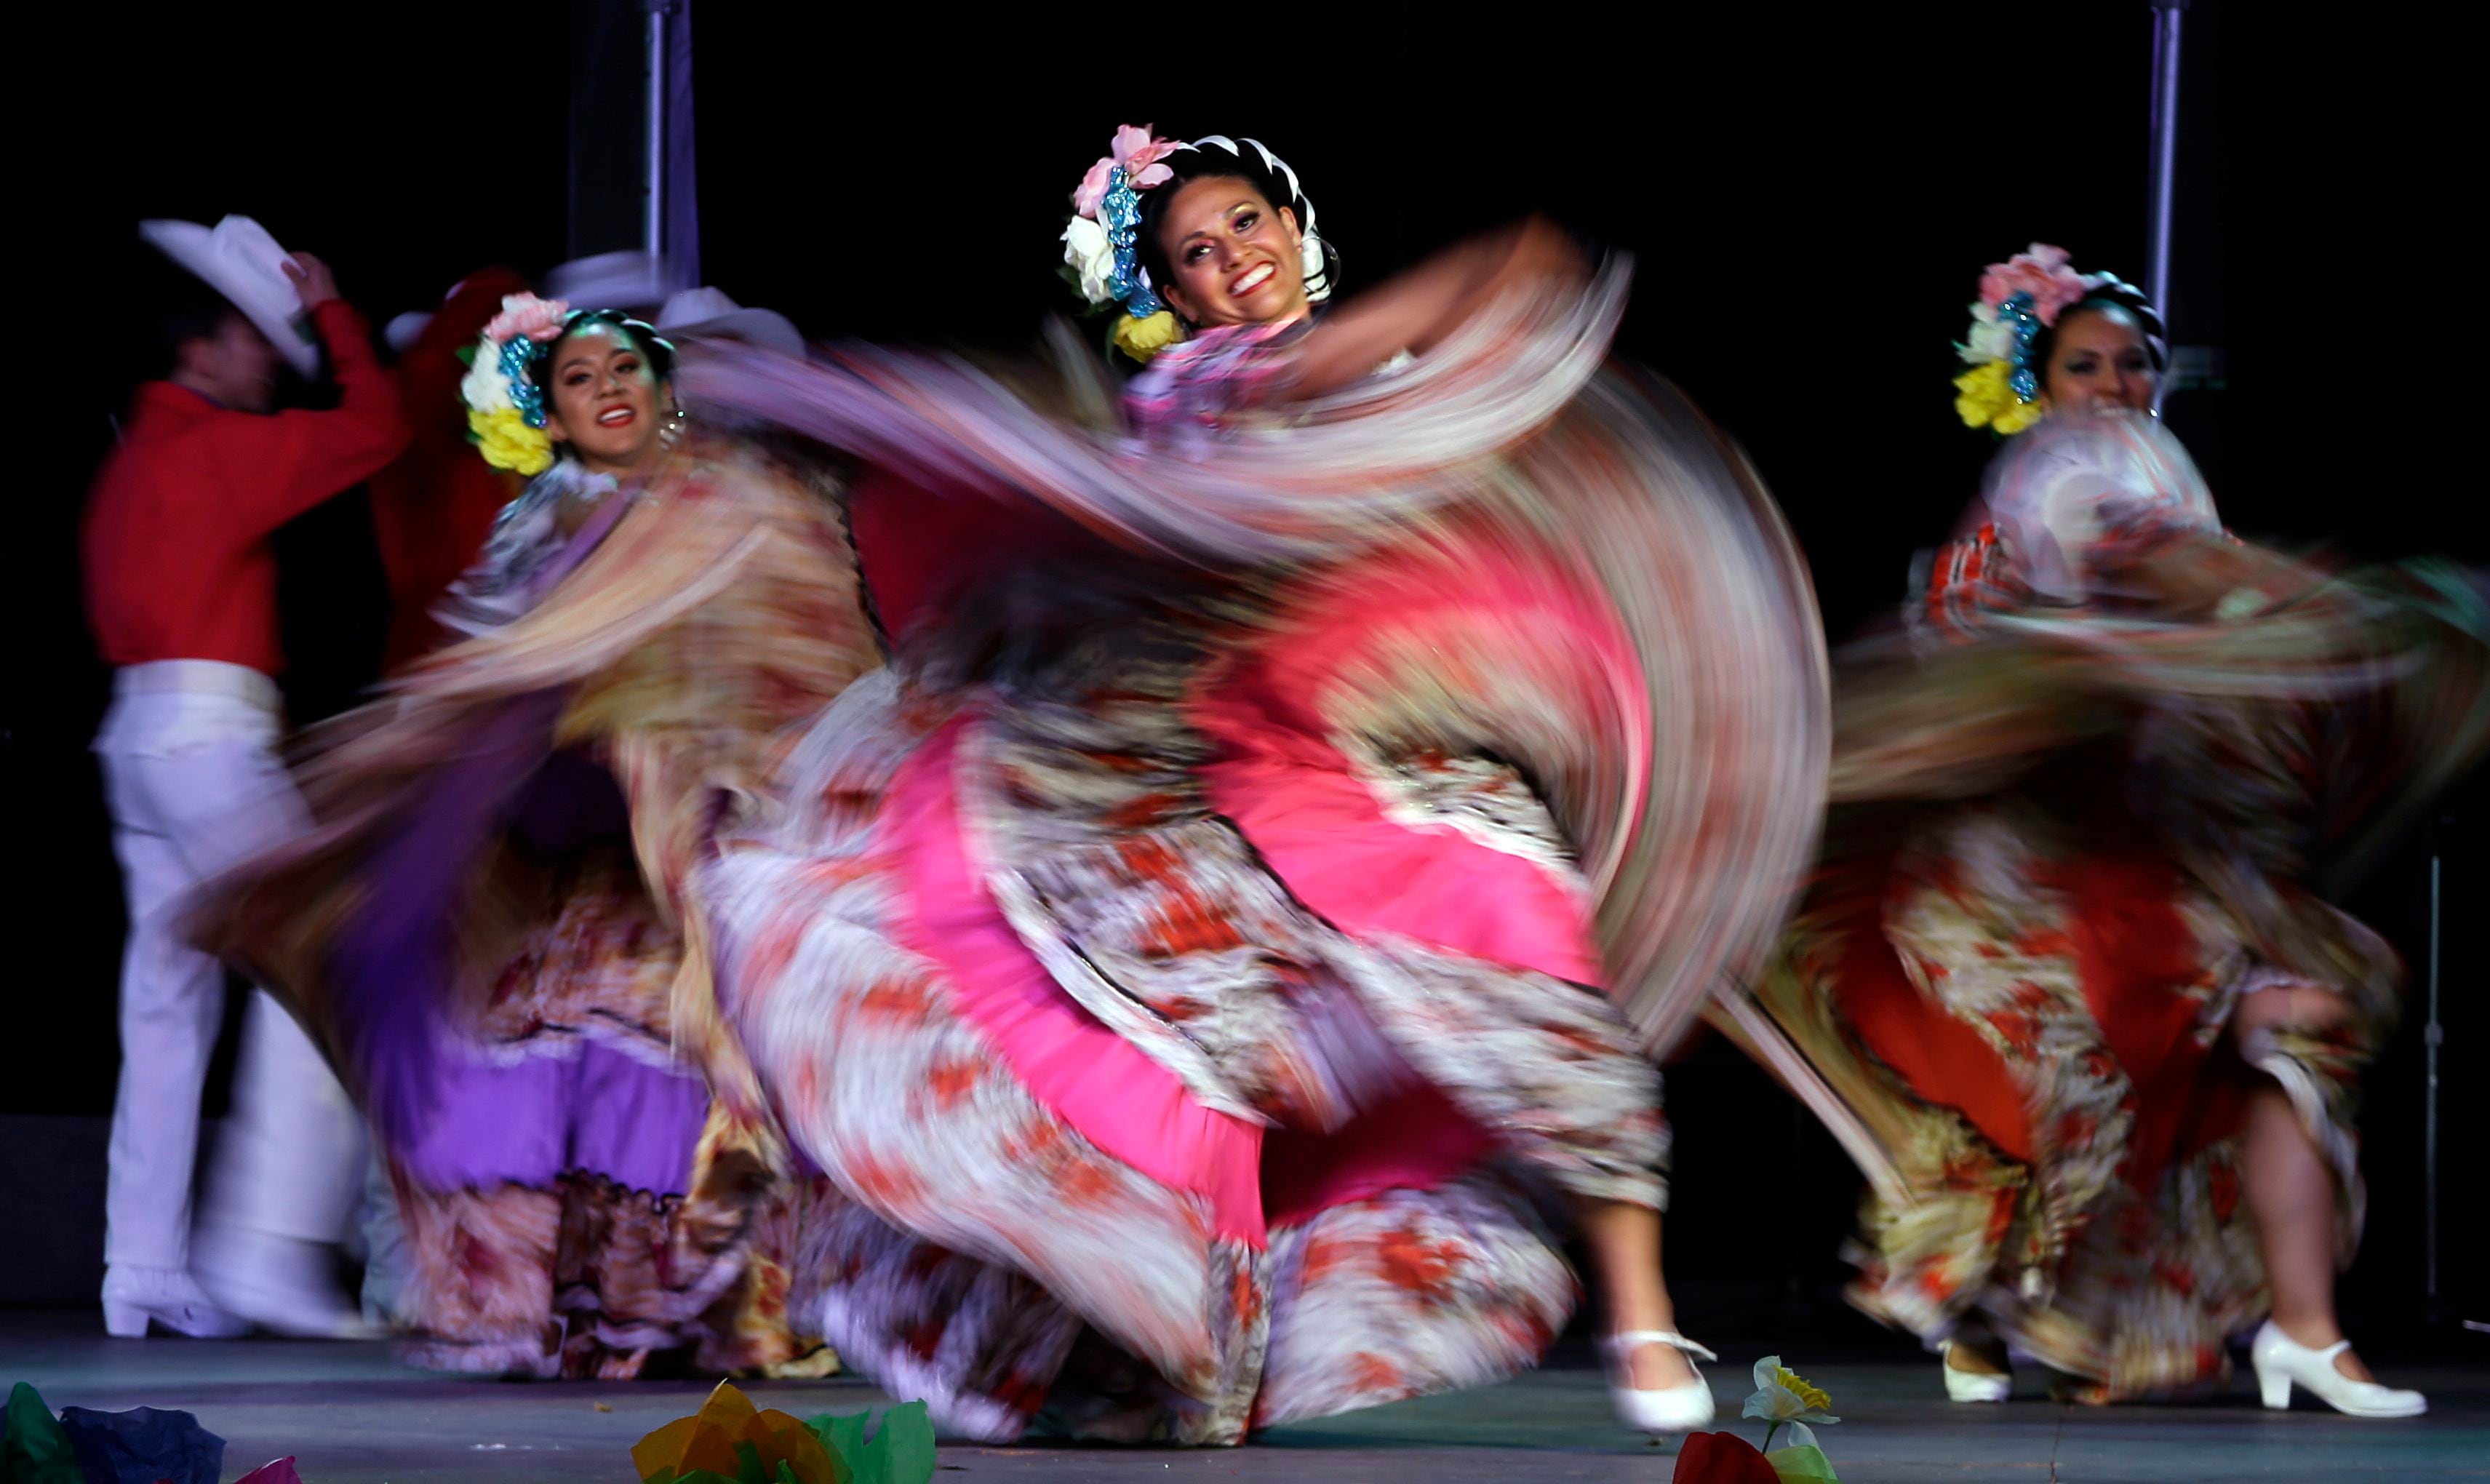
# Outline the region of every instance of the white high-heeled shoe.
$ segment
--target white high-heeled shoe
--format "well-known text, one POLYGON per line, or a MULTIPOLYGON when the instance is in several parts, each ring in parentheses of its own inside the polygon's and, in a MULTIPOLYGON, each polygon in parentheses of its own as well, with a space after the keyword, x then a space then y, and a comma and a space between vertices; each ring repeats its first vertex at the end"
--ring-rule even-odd
POLYGON ((1953 1366, 1947 1358, 1955 1342, 1947 1339, 1939 1345, 1940 1361, 1947 1396, 1954 1402, 1971 1404, 2003 1403, 2010 1398, 2012 1391, 2012 1375, 1969 1372, 1953 1366))
POLYGON ((1716 1410, 1714 1398, 1694 1360, 1717 1361, 1717 1354, 1672 1331, 1622 1331, 1603 1341, 1601 1347, 1609 1366, 1611 1398, 1619 1419, 1631 1427, 1659 1436, 1682 1434, 1701 1427, 1713 1420, 1716 1410), (1687 1354, 1694 1380, 1675 1386, 1654 1389, 1633 1388, 1630 1357, 1635 1348, 1654 1344, 1666 1346, 1687 1354))
POLYGON ((213 1304, 188 1272, 178 1269, 109 1266, 101 1294, 107 1334, 119 1338, 144 1338, 152 1323, 178 1333, 200 1338, 235 1338, 248 1333, 251 1324, 213 1304))
POLYGON ((2389 1388, 2373 1382, 2359 1381, 2343 1375, 2333 1363, 2351 1346, 2348 1338, 2321 1351, 2298 1344, 2269 1319, 2256 1333, 2250 1349, 2251 1362, 2259 1382, 2264 1407, 2273 1410, 2288 1410, 2294 1383, 2346 1415, 2384 1418, 2418 1416, 2427 1411, 2426 1398, 2417 1391, 2389 1388))

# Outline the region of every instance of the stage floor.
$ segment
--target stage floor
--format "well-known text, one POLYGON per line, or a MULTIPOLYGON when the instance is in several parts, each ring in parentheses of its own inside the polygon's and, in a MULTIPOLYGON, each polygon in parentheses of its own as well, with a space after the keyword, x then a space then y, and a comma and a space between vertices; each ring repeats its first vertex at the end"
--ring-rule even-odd
MULTIPOLYGON (((274 1457, 296 1454, 305 1484, 407 1484, 417 1480, 510 1481, 630 1480, 629 1444, 658 1425, 697 1409, 702 1382, 522 1383, 446 1377, 400 1368, 383 1345, 106 1339, 93 1314, 0 1311, 0 1383, 33 1381, 50 1405, 114 1410, 145 1405, 190 1411, 227 1441, 227 1479, 274 1457)), ((2368 1479, 2406 1481, 2490 1477, 2490 1343, 2467 1339, 2423 1350, 2379 1346, 2371 1359, 2390 1382, 2425 1388, 2433 1412, 2415 1422, 2360 1422, 2303 1405, 2287 1414, 2262 1411, 2244 1374, 2225 1399, 2190 1407, 2070 1408, 2048 1402, 2035 1379, 2006 1407, 1954 1407, 1938 1396, 1934 1365, 1898 1347, 1785 1344, 1786 1359, 1830 1392, 1842 1423, 1819 1431, 1844 1484, 2000 1479, 2031 1484, 2168 1484, 2172 1481, 2368 1479)), ((1676 1446, 1642 1443, 1610 1421, 1601 1378, 1583 1356, 1561 1356, 1549 1368, 1489 1390, 1429 1398, 1276 1431, 1249 1448, 1210 1451, 943 1446, 940 1478, 1038 1481, 1207 1479, 1303 1484, 1540 1480, 1666 1481, 1676 1446)), ((886 1399, 860 1380, 752 1383, 755 1400, 800 1415, 882 1407, 886 1399)), ((1734 1419, 1761 1346, 1715 1341, 1725 1361, 1711 1372, 1725 1416, 1714 1426, 1754 1439, 1760 1426, 1734 1419)))

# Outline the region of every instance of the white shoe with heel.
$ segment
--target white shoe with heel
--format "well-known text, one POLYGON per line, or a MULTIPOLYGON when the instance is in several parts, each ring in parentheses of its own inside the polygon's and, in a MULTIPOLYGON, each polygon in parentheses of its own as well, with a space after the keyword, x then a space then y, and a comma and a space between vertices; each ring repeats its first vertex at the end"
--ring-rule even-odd
POLYGON ((2351 1347, 2348 1338, 2321 1350, 2299 1345, 2269 1319, 2259 1329, 2250 1348, 2251 1364, 2258 1379, 2263 1405, 2270 1410, 2288 1410, 2295 1383, 2343 1414, 2363 1417, 2391 1418, 2419 1416, 2427 1411, 2425 1396, 2416 1391, 2389 1387, 2345 1376, 2335 1367, 2336 1358, 2351 1347))
POLYGON ((249 1324, 213 1304, 187 1270, 116 1265, 108 1267, 101 1295, 107 1334, 119 1338, 145 1338, 152 1324, 178 1333, 200 1338, 233 1338, 248 1333, 249 1324))
POLYGON ((1975 1372, 1957 1368, 1948 1359, 1955 1342, 1949 1340, 1940 1343, 1939 1350, 1946 1391, 1950 1401, 1967 1404, 1994 1404, 2008 1401, 2012 1392, 2012 1375, 1975 1372))
POLYGON ((1714 1398, 1694 1360, 1717 1361, 1718 1357, 1707 1349, 1672 1331, 1624 1331, 1603 1341, 1601 1348, 1608 1363, 1612 1403, 1621 1421, 1634 1428, 1658 1436, 1669 1436, 1691 1432, 1713 1421, 1716 1411, 1714 1398), (1685 1353, 1694 1380, 1674 1386, 1644 1390, 1632 1386, 1632 1352, 1644 1345, 1662 1345, 1685 1353))

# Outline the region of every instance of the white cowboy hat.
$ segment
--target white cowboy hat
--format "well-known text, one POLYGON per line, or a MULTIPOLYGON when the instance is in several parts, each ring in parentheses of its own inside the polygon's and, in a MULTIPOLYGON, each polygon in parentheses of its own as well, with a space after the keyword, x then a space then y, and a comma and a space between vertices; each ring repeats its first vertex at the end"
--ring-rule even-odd
POLYGON ((677 292, 667 300, 655 322, 655 328, 667 336, 733 338, 799 358, 805 355, 805 343, 799 331, 789 319, 771 310, 742 307, 715 287, 705 286, 677 292))
POLYGON ((425 331, 434 317, 430 312, 412 311, 395 316, 390 321, 384 332, 385 340, 393 352, 401 356, 405 355, 425 331))
POLYGON ((566 302, 573 309, 644 309, 662 303, 679 283, 670 265, 644 250, 628 249, 573 260, 549 271, 544 278, 543 297, 566 302))
POLYGON ((140 238, 217 291, 252 323, 298 371, 308 377, 318 374, 320 347, 304 323, 304 313, 298 289, 283 269, 289 257, 263 226, 247 217, 225 216, 214 229, 188 221, 157 219, 140 222, 140 238))

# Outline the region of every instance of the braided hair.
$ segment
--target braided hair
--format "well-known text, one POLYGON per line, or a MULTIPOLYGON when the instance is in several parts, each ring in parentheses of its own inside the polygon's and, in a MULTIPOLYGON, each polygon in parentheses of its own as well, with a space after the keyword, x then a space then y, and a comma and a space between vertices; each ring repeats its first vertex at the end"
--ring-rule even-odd
POLYGON ((550 394, 552 366, 556 353, 568 339, 601 325, 620 332, 644 356, 654 378, 662 383, 670 380, 674 366, 675 347, 660 335, 654 327, 619 309, 602 308, 573 312, 564 323, 561 335, 538 343, 526 367, 531 381, 550 394))
POLYGON ((1165 214, 1177 191, 1191 180, 1209 178, 1237 180, 1255 189, 1272 208, 1287 208, 1295 218, 1306 245, 1302 262, 1308 303, 1319 304, 1331 298, 1341 279, 1341 259, 1336 249, 1317 230, 1315 214, 1292 168, 1256 140, 1209 134, 1183 147, 1161 160, 1173 172, 1170 180, 1141 194, 1139 229, 1134 247, 1148 283, 1159 286, 1173 280, 1174 274, 1158 237, 1165 214))
POLYGON ((2151 363, 2156 373, 2166 372, 2168 361, 2165 325, 2158 311, 2141 288, 2105 274, 2098 285, 2086 292, 2083 299, 2060 311, 2056 326, 2042 326, 2034 336, 2028 363, 2037 369, 2051 364, 2056 329, 2081 313, 2107 308, 2122 309, 2133 317, 2140 328, 2151 363))

